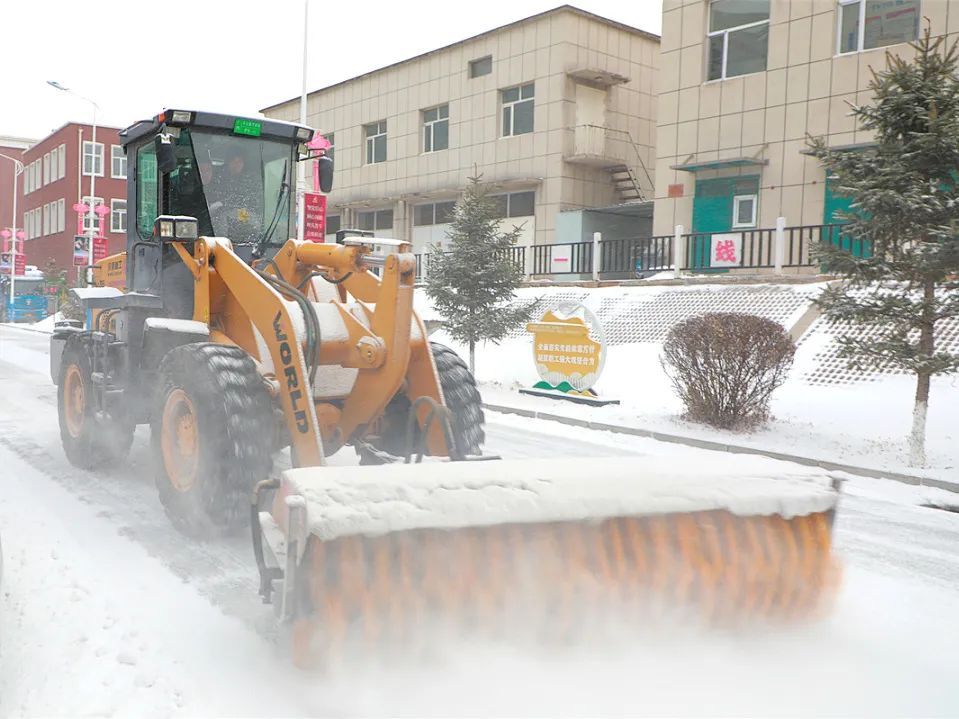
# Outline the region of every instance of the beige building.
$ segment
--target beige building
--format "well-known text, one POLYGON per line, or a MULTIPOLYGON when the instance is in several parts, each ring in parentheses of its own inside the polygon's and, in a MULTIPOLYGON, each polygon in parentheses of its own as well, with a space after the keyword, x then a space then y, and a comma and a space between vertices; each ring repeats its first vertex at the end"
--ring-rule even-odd
POLYGON ((904 56, 912 52, 906 43, 917 38, 923 17, 929 18, 933 34, 959 33, 959 2, 939 0, 664 0, 659 92, 654 233, 672 234, 676 224, 691 232, 733 232, 773 227, 781 216, 788 226, 818 225, 832 221, 836 211, 848 207, 848 200, 832 192, 821 165, 804 152, 807 134, 826 137, 831 147, 855 148, 869 143, 871 138, 855 126, 848 103, 863 103, 869 96, 870 67, 884 68, 886 51, 904 56))
MULTIPOLYGON (((622 233, 649 234, 652 196, 655 135, 657 36, 569 6, 563 6, 308 94, 308 122, 333 141, 336 176, 329 202, 329 233, 341 226, 372 230, 378 235, 412 240, 416 253, 444 239, 452 205, 476 167, 493 186, 505 221, 522 226, 522 245, 568 242, 589 238, 598 220, 583 209, 626 206, 606 219, 622 233)), ((294 121, 300 116, 298 98, 262 110, 268 117, 294 121)))

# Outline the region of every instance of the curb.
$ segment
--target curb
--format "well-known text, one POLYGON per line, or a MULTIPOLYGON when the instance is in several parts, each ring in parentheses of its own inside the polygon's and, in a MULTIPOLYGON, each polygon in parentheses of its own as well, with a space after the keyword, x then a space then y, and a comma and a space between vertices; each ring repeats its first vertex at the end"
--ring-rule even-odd
POLYGON ((931 487, 959 493, 959 485, 954 483, 927 477, 866 468, 753 447, 725 443, 639 428, 585 420, 539 411, 493 404, 484 403, 483 407, 491 411, 517 415, 530 418, 555 421, 565 425, 653 439, 659 441, 686 445, 698 448, 738 454, 752 454, 832 471, 841 471, 860 476, 878 479, 889 479, 909 485, 931 487))

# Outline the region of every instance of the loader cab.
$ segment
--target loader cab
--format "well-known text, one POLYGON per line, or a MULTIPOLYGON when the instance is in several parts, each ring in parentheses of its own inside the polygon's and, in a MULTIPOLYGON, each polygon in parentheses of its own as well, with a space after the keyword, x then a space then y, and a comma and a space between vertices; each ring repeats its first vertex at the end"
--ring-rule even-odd
POLYGON ((153 236, 154 221, 160 214, 197 217, 200 236, 230 238, 236 253, 249 262, 255 256, 270 257, 295 233, 294 181, 296 162, 307 156, 305 145, 313 135, 312 129, 283 122, 181 110, 167 110, 150 120, 140 122, 120 132, 128 160, 128 206, 131 212, 127 243, 127 287, 132 291, 161 295, 166 315, 188 318, 192 315, 193 279, 173 248, 153 236))

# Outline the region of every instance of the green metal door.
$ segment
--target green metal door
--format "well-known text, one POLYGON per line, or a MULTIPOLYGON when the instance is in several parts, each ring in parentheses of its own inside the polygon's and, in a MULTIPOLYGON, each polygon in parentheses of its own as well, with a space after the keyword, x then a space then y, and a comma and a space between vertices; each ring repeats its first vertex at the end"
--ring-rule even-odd
MULTIPOLYGON (((827 174, 824 190, 824 215, 823 222, 827 225, 842 223, 841 214, 851 215, 851 208, 853 200, 850 196, 838 193, 835 188, 835 179, 827 174)), ((831 242, 858 257, 871 257, 871 243, 855 242, 840 232, 839 228, 833 228, 831 242)))
POLYGON ((693 206, 692 232, 697 234, 693 241, 692 258, 692 268, 701 269, 710 267, 710 239, 709 234, 730 232, 732 230, 734 197, 738 195, 758 194, 759 176, 734 177, 697 180, 693 206))

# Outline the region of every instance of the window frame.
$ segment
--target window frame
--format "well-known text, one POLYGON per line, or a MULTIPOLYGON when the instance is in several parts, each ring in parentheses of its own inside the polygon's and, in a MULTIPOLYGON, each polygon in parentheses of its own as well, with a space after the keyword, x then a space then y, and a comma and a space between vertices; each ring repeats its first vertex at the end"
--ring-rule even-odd
POLYGON ((364 142, 364 165, 380 164, 384 162, 388 161, 388 128, 386 119, 363 124, 364 142), (375 141, 379 137, 383 137, 383 147, 384 151, 382 160, 376 160, 375 141), (370 134, 370 129, 374 127, 377 128, 375 134, 370 134))
MULTIPOLYGON (((709 31, 712 9, 714 5, 724 0, 709 0, 705 22, 706 32, 705 55, 705 72, 706 82, 721 82, 730 78, 727 73, 729 34, 735 32, 765 25, 770 26, 771 22, 770 17, 759 21, 715 31, 709 31), (709 78, 709 54, 711 37, 723 35, 722 68, 720 77, 714 78, 709 78)), ((767 42, 766 69, 759 71, 735 75, 731 77, 740 77, 768 70, 768 40, 767 42)), ((771 14, 771 1, 770 3, 770 16, 771 14)))
POLYGON ((535 133, 535 81, 510 86, 500 89, 500 121, 502 125, 500 137, 515 137, 520 135, 531 134, 535 133), (517 106, 529 102, 532 107, 532 128, 527 132, 518 133, 514 132, 515 124, 515 111, 517 106), (514 89, 518 90, 518 98, 514 101, 505 101, 505 94, 514 89), (510 133, 506 132, 505 114, 508 109, 510 118, 509 125, 510 133), (523 90, 528 87, 532 87, 532 93, 529 97, 523 98, 523 90))
POLYGON ((423 154, 427 154, 447 150, 449 149, 449 103, 442 104, 427 108, 421 111, 421 119, 423 131, 423 154), (446 123, 446 146, 441 148, 435 148, 435 127, 442 123, 446 123), (426 114, 435 110, 438 117, 434 120, 426 121, 426 114), (428 149, 426 139, 428 133, 430 140, 430 146, 428 149), (446 109, 446 115, 442 117, 441 110, 446 109))
POLYGON ((372 225, 370 230, 363 231, 379 231, 392 230, 394 226, 395 216, 393 208, 381 208, 379 209, 362 210, 357 212, 356 222, 359 229, 363 230, 363 223, 360 218, 366 214, 372 216, 372 225), (381 216, 385 216, 388 212, 390 217, 390 222, 388 226, 380 227, 379 222, 381 216))
POLYGON ((127 200, 120 198, 112 198, 110 201, 110 233, 126 233, 127 229, 127 200), (122 227, 118 227, 115 218, 122 215, 123 220, 122 227), (123 203, 122 214, 118 209, 116 203, 123 203))
POLYGON ((111 179, 127 179, 128 161, 121 145, 111 144, 111 179), (122 162, 123 170, 123 174, 116 174, 116 165, 118 160, 122 162))
POLYGON ((750 193, 748 194, 733 195, 733 207, 731 229, 744 229, 755 228, 758 214, 758 193, 750 193), (739 211, 742 200, 752 200, 752 207, 751 220, 747 223, 743 223, 739 221, 739 211))
POLYGON ((88 141, 83 140, 82 145, 81 170, 82 175, 86 177, 94 176, 99 178, 104 176, 105 147, 103 143, 88 141), (92 154, 93 160, 93 172, 87 172, 85 167, 88 154, 87 149, 88 146, 92 146, 93 150, 92 154), (96 168, 99 163, 99 172, 96 172, 96 168))
POLYGON ((490 54, 468 61, 468 75, 469 79, 477 79, 477 78, 492 74, 492 70, 493 58, 492 54, 490 54), (474 68, 478 67, 480 63, 489 60, 489 68, 486 72, 478 73, 474 73, 474 68))
MULTIPOLYGON (((874 50, 898 44, 913 42, 918 39, 918 35, 911 40, 904 40, 900 42, 868 48, 864 48, 865 34, 865 26, 866 0, 836 0, 836 37, 835 52, 836 56, 848 56, 863 52, 874 50), (858 18, 858 30, 856 42, 856 48, 852 50, 842 51, 842 26, 843 8, 857 3, 859 7, 858 18)), ((922 0, 918 0, 919 4, 918 15, 922 18, 922 0)))
POLYGON ((66 174, 66 144, 61 144, 57 147, 59 171, 59 179, 63 179, 66 174))
POLYGON ((65 198, 62 198, 56 201, 57 211, 57 221, 56 223, 57 233, 62 233, 65 229, 65 198))
POLYGON ((59 157, 58 148, 55 147, 50 150, 50 182, 54 182, 60 179, 59 157))

